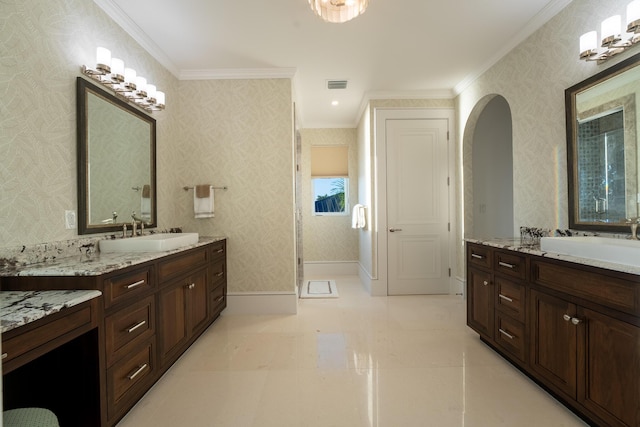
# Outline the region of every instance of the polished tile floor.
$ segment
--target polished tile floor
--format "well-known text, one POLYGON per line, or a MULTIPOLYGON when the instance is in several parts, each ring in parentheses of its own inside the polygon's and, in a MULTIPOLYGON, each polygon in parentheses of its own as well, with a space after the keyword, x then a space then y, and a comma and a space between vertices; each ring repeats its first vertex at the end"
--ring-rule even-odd
POLYGON ((208 426, 323 426, 391 426, 483 426, 584 426, 583 422, 482 343, 476 334, 466 327, 464 300, 458 296, 370 297, 363 289, 357 277, 336 278, 340 299, 300 299, 298 315, 242 316, 222 315, 125 417, 117 427, 208 426))

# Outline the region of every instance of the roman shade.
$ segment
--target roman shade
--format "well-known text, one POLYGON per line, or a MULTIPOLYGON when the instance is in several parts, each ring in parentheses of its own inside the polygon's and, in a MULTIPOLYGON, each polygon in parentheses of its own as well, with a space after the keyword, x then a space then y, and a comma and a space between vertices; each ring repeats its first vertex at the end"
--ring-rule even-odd
POLYGON ((348 177, 348 146, 344 145, 337 145, 333 146, 311 146, 311 177, 348 177))

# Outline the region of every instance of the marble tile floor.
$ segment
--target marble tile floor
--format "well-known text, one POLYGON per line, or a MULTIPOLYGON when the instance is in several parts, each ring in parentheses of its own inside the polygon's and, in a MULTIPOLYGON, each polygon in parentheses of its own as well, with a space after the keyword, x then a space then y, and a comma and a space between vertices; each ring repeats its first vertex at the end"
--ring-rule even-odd
POLYGON ((222 315, 119 423, 117 427, 188 427, 231 426, 235 427, 342 426, 349 427, 470 426, 585 426, 582 421, 482 343, 476 334, 465 326, 465 303, 461 296, 419 296, 369 297, 356 276, 337 276, 340 299, 299 299, 298 315, 222 315))

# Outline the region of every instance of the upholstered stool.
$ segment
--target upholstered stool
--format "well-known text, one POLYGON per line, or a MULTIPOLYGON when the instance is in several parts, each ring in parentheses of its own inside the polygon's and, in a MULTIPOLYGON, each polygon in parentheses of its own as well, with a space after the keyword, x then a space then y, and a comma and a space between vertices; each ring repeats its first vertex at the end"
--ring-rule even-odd
POLYGON ((47 409, 41 408, 20 408, 4 411, 3 414, 3 423, 4 427, 59 427, 58 419, 54 413, 47 409))

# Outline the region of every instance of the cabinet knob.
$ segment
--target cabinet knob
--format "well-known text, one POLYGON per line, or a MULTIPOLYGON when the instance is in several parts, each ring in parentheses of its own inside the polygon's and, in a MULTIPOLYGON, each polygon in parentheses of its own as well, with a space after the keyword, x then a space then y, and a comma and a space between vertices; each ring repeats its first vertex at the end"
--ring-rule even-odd
POLYGON ((563 317, 564 320, 567 321, 567 322, 571 320, 571 316, 567 315, 569 314, 564 314, 563 317))
POLYGON ((483 285, 486 286, 490 283, 489 282, 485 280, 484 282, 483 280, 483 285))
POLYGON ((571 319, 571 323, 574 325, 577 325, 582 322, 582 320, 574 317, 574 318, 571 319))

